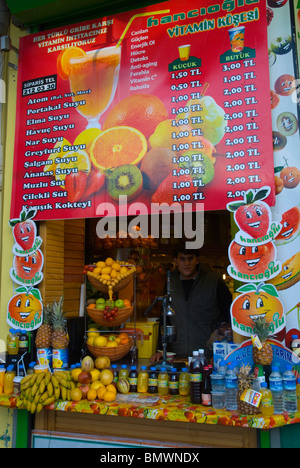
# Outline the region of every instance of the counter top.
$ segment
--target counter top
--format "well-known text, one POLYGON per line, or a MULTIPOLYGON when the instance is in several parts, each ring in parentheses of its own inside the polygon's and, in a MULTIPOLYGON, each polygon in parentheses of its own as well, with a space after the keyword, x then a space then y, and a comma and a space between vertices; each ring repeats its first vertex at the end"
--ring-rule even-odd
MULTIPOLYGON (((126 395, 118 393, 115 401, 108 403, 100 400, 90 401, 84 399, 78 402, 70 401, 63 401, 59 400, 44 408, 50 410, 107 415, 112 416, 142 418, 156 420, 178 421, 191 423, 206 424, 241 427, 266 430, 291 424, 300 423, 300 412, 292 413, 285 413, 268 417, 264 417, 260 414, 254 415, 244 415, 234 411, 220 410, 191 403, 189 397, 175 396, 169 395, 163 396, 147 394, 131 393, 126 395)), ((0 406, 16 409, 18 397, 13 395, 6 395, 2 394, 0 397, 0 406)))

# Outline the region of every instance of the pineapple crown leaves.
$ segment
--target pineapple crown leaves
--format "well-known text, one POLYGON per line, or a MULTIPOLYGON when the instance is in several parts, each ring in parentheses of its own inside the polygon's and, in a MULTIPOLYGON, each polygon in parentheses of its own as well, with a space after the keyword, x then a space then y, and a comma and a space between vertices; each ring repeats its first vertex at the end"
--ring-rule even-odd
POLYGON ((274 297, 279 297, 279 295, 275 286, 271 284, 270 284, 261 283, 257 285, 255 284, 248 284, 244 285, 237 289, 237 292, 245 293, 250 292, 255 292, 256 295, 259 295, 261 291, 262 291, 274 297))
POLYGON ((16 218, 9 220, 9 226, 12 227, 13 227, 19 223, 22 222, 26 221, 35 217, 37 212, 37 209, 32 208, 28 210, 26 208, 21 211, 20 216, 19 218, 16 218))
POLYGON ((26 294, 27 295, 32 294, 36 299, 41 300, 42 300, 41 294, 39 290, 36 288, 30 287, 28 288, 24 286, 22 286, 15 289, 15 292, 20 293, 26 294))
POLYGON ((227 204, 227 210, 234 212, 236 211, 242 206, 248 205, 263 200, 268 197, 271 191, 270 187, 266 186, 265 186, 257 190, 255 190, 249 189, 249 190, 245 192, 244 199, 243 201, 238 201, 231 203, 227 204))

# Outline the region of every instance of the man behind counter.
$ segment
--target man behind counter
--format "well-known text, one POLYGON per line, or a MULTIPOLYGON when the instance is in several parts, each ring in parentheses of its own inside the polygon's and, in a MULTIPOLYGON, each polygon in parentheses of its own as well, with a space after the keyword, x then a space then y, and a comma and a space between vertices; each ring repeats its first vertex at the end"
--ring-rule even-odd
MULTIPOLYGON (((217 339, 218 334, 222 335, 225 329, 230 329, 230 307, 232 300, 231 294, 224 282, 216 272, 204 269, 199 262, 199 250, 186 249, 184 244, 178 247, 175 253, 174 258, 176 269, 171 274, 170 285, 171 305, 175 312, 174 316, 170 317, 171 325, 177 326, 177 338, 175 342, 168 344, 168 350, 176 353, 177 357, 182 357, 186 358, 192 355, 193 350, 204 349, 207 358, 211 358, 212 354, 212 348, 208 343, 217 339)), ((156 363, 162 357, 162 353, 157 353, 149 360, 156 363)))

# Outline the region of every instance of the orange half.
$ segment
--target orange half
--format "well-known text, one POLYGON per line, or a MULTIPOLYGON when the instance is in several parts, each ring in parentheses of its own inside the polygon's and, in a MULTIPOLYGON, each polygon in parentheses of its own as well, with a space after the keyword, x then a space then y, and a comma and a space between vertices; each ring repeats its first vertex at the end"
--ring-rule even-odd
POLYGON ((92 144, 90 152, 90 157, 92 162, 97 168, 102 170, 126 164, 132 164, 137 165, 145 155, 147 151, 147 141, 144 135, 138 130, 132 127, 124 126, 118 126, 106 130, 97 137, 92 144))
POLYGON ((62 79, 66 80, 69 78, 70 72, 70 59, 75 58, 81 57, 85 55, 86 55, 85 51, 79 47, 69 47, 71 48, 64 49, 61 51, 57 58, 57 70, 59 74, 62 79))

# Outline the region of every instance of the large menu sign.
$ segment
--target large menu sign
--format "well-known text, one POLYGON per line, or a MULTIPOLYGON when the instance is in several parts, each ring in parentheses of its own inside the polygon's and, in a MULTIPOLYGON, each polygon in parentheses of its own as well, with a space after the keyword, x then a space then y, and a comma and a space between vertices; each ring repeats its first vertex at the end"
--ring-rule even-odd
POLYGON ((274 170, 267 35, 266 0, 208 0, 183 2, 172 0, 136 10, 33 34, 21 39, 18 84, 17 113, 11 217, 34 207, 37 211, 36 220, 93 217, 100 213, 103 206, 114 206, 117 214, 122 200, 149 213, 162 204, 182 206, 188 204, 194 211, 198 203, 203 203, 206 210, 226 209, 227 204, 244 196, 247 190, 268 186, 272 188, 267 203, 274 205, 274 170))

